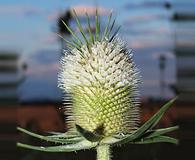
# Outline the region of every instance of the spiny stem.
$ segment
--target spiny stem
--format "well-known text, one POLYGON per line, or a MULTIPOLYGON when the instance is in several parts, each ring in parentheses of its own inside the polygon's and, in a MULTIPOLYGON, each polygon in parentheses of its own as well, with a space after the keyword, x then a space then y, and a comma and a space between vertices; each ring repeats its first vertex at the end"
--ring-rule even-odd
POLYGON ((97 151, 97 160, 111 160, 110 151, 110 146, 108 145, 101 145, 96 147, 98 148, 96 149, 97 151))

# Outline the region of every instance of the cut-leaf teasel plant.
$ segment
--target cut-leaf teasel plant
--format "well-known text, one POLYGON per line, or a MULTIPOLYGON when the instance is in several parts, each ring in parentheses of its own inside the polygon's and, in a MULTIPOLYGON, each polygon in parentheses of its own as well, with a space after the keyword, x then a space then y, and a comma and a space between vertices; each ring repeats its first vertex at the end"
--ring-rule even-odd
POLYGON ((53 142, 59 145, 51 146, 34 146, 27 144, 17 143, 17 146, 25 148, 47 152, 69 152, 93 148, 97 150, 97 160, 110 160, 111 155, 110 151, 112 146, 128 143, 135 144, 145 144, 161 142, 165 142, 177 144, 178 140, 174 138, 163 135, 178 129, 178 126, 160 129, 155 129, 156 124, 159 122, 165 112, 172 104, 177 99, 175 98, 167 103, 155 114, 146 122, 141 126, 139 126, 139 100, 138 87, 140 80, 139 72, 133 61, 131 50, 129 50, 125 43, 117 36, 120 26, 115 31, 115 20, 112 19, 112 12, 109 16, 108 23, 103 31, 100 25, 100 18, 97 11, 95 17, 95 34, 92 30, 89 16, 86 13, 87 30, 83 28, 75 11, 73 11, 77 26, 82 36, 78 36, 68 25, 63 22, 68 31, 72 34, 72 41, 65 40, 68 47, 64 55, 61 60, 61 66, 59 74, 59 86, 66 95, 64 98, 65 112, 67 116, 68 131, 65 133, 61 133, 45 136, 36 134, 19 127, 17 129, 22 132, 45 141, 53 142))

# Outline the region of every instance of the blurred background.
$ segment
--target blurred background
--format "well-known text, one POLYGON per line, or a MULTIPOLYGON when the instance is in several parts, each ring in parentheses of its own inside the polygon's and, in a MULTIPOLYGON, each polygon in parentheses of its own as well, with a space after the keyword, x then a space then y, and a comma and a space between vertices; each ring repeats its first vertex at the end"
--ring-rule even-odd
POLYGON ((46 144, 35 139, 20 133, 16 132, 16 126, 20 126, 29 130, 39 133, 44 134, 50 131, 62 132, 66 132, 66 125, 62 107, 62 93, 57 87, 57 75, 59 68, 59 59, 67 45, 55 34, 57 33, 68 39, 72 37, 61 23, 62 18, 75 32, 79 32, 71 15, 70 10, 74 8, 84 26, 86 26, 85 11, 89 14, 92 21, 94 20, 95 9, 97 8, 101 16, 102 28, 104 28, 111 10, 117 19, 116 26, 121 25, 122 27, 119 34, 127 43, 128 47, 133 49, 134 57, 135 62, 140 70, 143 82, 140 86, 141 106, 141 122, 143 123, 160 108, 160 106, 178 94, 179 98, 174 105, 165 115, 158 127, 166 127, 174 125, 179 125, 181 129, 171 135, 180 139, 180 144, 177 146, 169 144, 141 145, 128 145, 113 149, 114 159, 126 160, 131 159, 139 160, 152 159, 156 160, 167 159, 179 159, 183 160, 187 157, 194 157, 193 153, 195 146, 195 1, 191 0, 125 0, 119 1, 115 0, 111 1, 105 0, 44 0, 40 1, 36 0, 1 0, 0 5, 0 18, 1 22, 0 29, 0 159, 13 160, 50 160, 59 159, 78 160, 86 159, 86 155, 89 159, 95 159, 95 151, 83 151, 76 153, 44 153, 16 148, 16 141, 21 141, 27 143, 38 145, 46 144))

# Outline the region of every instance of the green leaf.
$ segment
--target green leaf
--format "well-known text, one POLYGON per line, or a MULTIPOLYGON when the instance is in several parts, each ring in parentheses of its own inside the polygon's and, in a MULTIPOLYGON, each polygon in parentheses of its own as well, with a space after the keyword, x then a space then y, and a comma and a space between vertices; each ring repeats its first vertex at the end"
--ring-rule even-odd
POLYGON ((84 139, 81 137, 70 137, 68 136, 67 138, 65 134, 52 136, 45 136, 34 133, 19 127, 17 127, 17 131, 18 130, 31 136, 36 138, 50 142, 59 143, 63 143, 61 144, 68 143, 76 143, 82 140, 84 139))
POLYGON ((175 127, 170 127, 166 128, 158 129, 150 131, 147 133, 145 134, 148 136, 144 137, 144 134, 143 136, 144 138, 152 138, 158 136, 160 136, 167 133, 177 130, 179 127, 180 126, 173 126, 175 127))
MULTIPOLYGON (((73 138, 80 137, 80 135, 76 132, 69 132, 69 131, 65 133, 54 134, 46 137, 57 138, 65 138, 63 139, 69 138, 73 138)), ((50 133, 51 133, 51 132, 50 131, 50 133)))
POLYGON ((166 136, 156 136, 158 137, 148 138, 141 139, 141 141, 135 141, 130 143, 137 144, 146 144, 155 143, 164 142, 169 143, 178 144, 178 140, 174 138, 166 136))
POLYGON ((101 140, 102 138, 102 136, 94 133, 86 130, 80 126, 76 124, 76 128, 77 130, 83 137, 92 142, 96 142, 101 140))
POLYGON ((173 99, 167 103, 156 113, 146 122, 139 128, 134 132, 121 140, 120 143, 126 143, 134 140, 140 137, 144 134, 149 130, 153 128, 159 121, 162 117, 165 112, 173 103, 177 98, 177 97, 173 99))
POLYGON ((60 132, 50 131, 46 133, 49 133, 47 134, 56 135, 60 135, 65 133, 60 132))
POLYGON ((164 105, 163 104, 163 108, 162 106, 161 109, 156 113, 157 114, 153 116, 154 118, 154 122, 152 126, 149 128, 152 128, 156 126, 156 125, 161 119, 168 108, 172 106, 171 105, 175 102, 178 97, 177 96, 171 100, 164 105))
MULTIPOLYGON (((173 139, 169 137, 167 138, 166 136, 162 136, 162 135, 176 130, 180 127, 176 126, 173 126, 175 127, 172 127, 160 129, 148 131, 146 134, 141 137, 141 139, 137 139, 134 141, 133 141, 129 143, 142 144, 146 144, 150 142, 151 143, 155 143, 160 142, 160 139, 162 142, 162 137, 166 137, 166 141, 163 142, 169 142, 168 140, 173 140, 174 143, 177 144, 178 142, 175 138, 174 141, 173 139), (159 138, 156 138, 157 137, 159 138)), ((115 137, 107 137, 101 140, 100 144, 110 144, 108 145, 117 144, 121 144, 120 141, 125 137, 127 137, 131 135, 129 134, 127 135, 122 135, 124 136, 118 135, 113 136, 115 137)))
POLYGON ((84 140, 75 144, 70 144, 58 146, 47 147, 39 146, 34 146, 26 144, 21 143, 17 143, 17 146, 20 147, 28 149, 36 150, 40 151, 49 152, 69 152, 81 150, 85 149, 89 149, 94 147, 98 144, 96 143, 92 143, 86 140, 84 140))

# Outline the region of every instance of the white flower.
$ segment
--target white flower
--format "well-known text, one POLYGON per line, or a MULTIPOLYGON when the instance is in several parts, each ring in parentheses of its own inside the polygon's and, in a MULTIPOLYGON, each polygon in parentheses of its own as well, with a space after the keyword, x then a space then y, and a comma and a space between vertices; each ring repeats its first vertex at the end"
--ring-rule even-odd
POLYGON ((82 46, 80 51, 76 48, 66 52, 61 61, 61 71, 59 75, 59 87, 71 97, 72 102, 69 107, 68 105, 69 127, 74 129, 75 123, 86 129, 92 132, 101 127, 102 131, 101 131, 104 136, 120 133, 128 133, 137 128, 137 123, 139 120, 139 110, 137 104, 137 89, 139 81, 138 71, 132 59, 132 55, 124 44, 120 39, 115 37, 112 41, 105 39, 101 41, 96 41, 90 46, 90 50, 86 44, 82 46))

